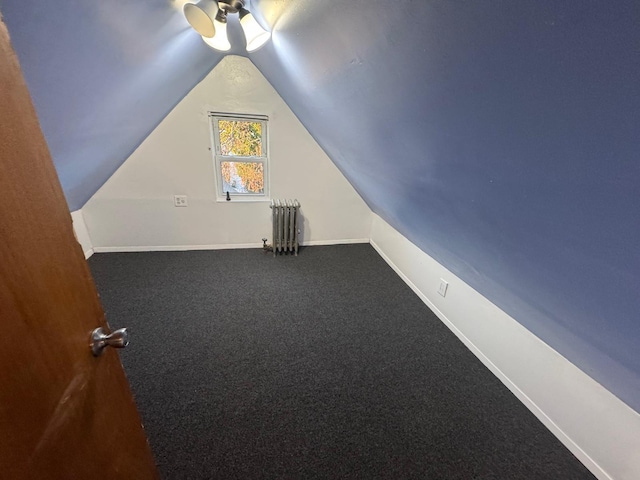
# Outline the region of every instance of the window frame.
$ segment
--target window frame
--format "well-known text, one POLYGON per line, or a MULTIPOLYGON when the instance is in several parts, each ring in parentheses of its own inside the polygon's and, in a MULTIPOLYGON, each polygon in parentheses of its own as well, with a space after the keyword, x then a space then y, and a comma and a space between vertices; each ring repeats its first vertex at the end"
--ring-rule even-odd
POLYGON ((223 162, 250 163, 262 163, 263 167, 263 180, 264 184, 263 193, 251 193, 229 192, 229 197, 237 201, 270 201, 269 192, 269 152, 268 129, 268 116, 264 115, 248 114, 232 114, 216 112, 208 112, 214 172, 216 188, 216 201, 226 201, 226 193, 223 188, 223 179, 221 166, 223 162), (222 155, 221 150, 219 127, 218 120, 261 122, 262 140, 262 156, 246 156, 222 155))

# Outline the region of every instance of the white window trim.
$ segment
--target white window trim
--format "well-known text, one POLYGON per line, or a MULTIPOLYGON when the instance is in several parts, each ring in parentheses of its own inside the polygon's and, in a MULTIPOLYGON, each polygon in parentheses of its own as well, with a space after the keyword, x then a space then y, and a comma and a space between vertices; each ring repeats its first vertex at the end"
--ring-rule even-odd
POLYGON ((264 179, 264 193, 260 194, 250 193, 228 193, 234 202, 270 202, 269 189, 270 182, 269 171, 269 152, 268 129, 268 117, 263 115, 243 114, 231 114, 216 112, 209 112, 209 127, 215 182, 216 198, 216 202, 226 202, 226 192, 223 192, 223 184, 221 172, 221 163, 225 161, 259 163, 263 163, 264 179), (262 146, 263 156, 258 156, 246 157, 222 155, 219 140, 218 119, 244 121, 259 121, 262 125, 262 146))

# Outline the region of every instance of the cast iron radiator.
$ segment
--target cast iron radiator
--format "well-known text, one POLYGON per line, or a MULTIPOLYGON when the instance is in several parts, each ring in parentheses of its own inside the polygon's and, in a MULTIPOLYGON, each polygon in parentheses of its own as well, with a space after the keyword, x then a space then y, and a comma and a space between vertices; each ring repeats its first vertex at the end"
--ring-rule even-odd
POLYGON ((297 256, 299 247, 298 238, 298 210, 301 206, 297 200, 286 200, 272 199, 270 207, 272 210, 273 234, 273 250, 274 256, 278 253, 293 253, 297 256))

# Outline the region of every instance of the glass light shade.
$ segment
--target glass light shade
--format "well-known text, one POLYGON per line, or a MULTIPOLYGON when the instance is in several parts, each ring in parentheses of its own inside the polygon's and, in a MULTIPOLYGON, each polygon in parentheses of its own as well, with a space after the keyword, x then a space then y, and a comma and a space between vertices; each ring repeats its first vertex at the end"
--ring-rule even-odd
POLYGON ((228 40, 227 33, 227 24, 216 20, 214 21, 216 33, 213 38, 202 37, 206 44, 215 49, 222 51, 226 51, 230 50, 231 46, 228 40))
POLYGON ((241 25, 244 32, 247 44, 246 49, 249 52, 255 51, 266 43, 269 39, 271 35, 268 31, 264 30, 255 19, 252 14, 247 12, 240 20, 241 25))
POLYGON ((218 6, 216 0, 201 0, 197 3, 186 3, 183 8, 183 12, 188 22, 198 33, 204 37, 211 38, 215 36, 216 32, 216 25, 214 24, 214 20, 218 11, 218 6))

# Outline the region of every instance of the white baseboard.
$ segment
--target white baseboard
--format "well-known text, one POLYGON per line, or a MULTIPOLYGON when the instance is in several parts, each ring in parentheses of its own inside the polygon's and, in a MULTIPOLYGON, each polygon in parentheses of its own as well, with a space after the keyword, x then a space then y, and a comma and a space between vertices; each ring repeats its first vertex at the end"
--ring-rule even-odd
POLYGON ((303 246, 322 246, 344 244, 353 244, 370 243, 370 238, 362 238, 360 239, 350 239, 328 240, 319 240, 304 242, 300 244, 303 246))
POLYGON ((640 479, 640 415, 501 310, 418 248, 379 217, 373 216, 371 243, 381 256, 444 323, 598 479, 640 479), (450 283, 446 297, 438 296, 437 291, 441 277, 450 283))
POLYGON ((97 253, 124 252, 142 252, 165 251, 183 251, 206 250, 242 249, 263 248, 261 243, 249 243, 247 244, 237 244, 185 245, 146 246, 122 246, 100 247, 94 247, 94 251, 97 253))
POLYGON ((85 258, 85 259, 89 259, 95 252, 93 248, 90 249, 84 252, 85 258))
MULTIPOLYGON (((111 246, 93 247, 93 252, 97 253, 120 252, 136 252, 159 251, 180 251, 203 250, 245 249, 254 249, 263 247, 263 243, 247 243, 243 244, 221 244, 199 245, 176 245, 154 246, 111 246)), ((364 239, 350 239, 328 240, 320 240, 304 242, 300 246, 312 246, 361 243, 369 243, 369 238, 364 239)))

